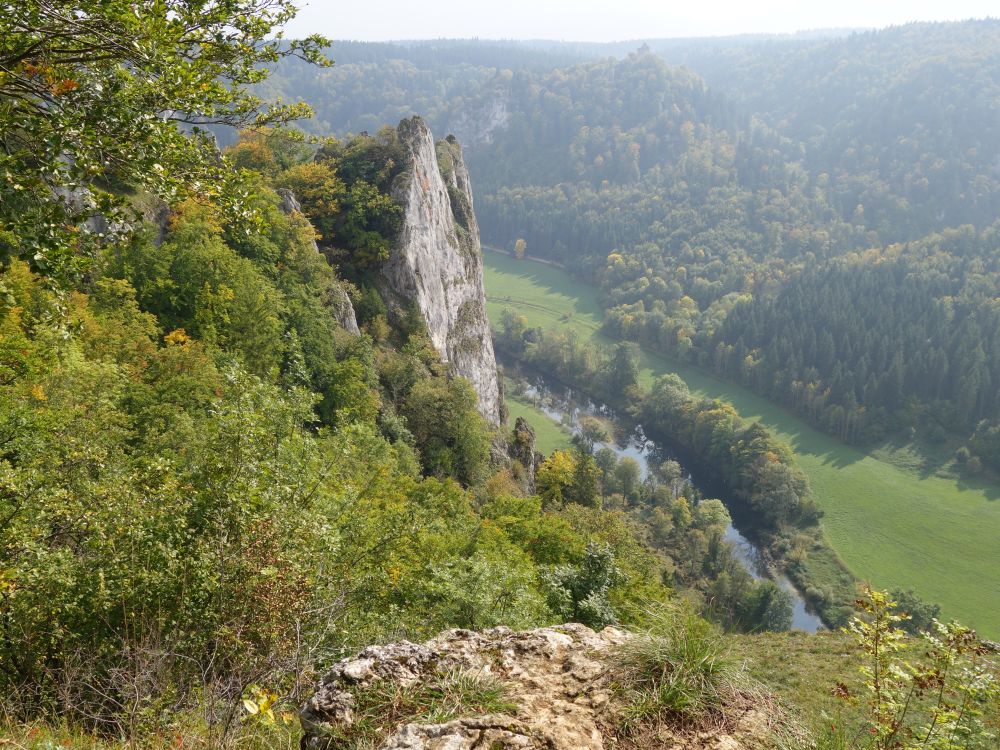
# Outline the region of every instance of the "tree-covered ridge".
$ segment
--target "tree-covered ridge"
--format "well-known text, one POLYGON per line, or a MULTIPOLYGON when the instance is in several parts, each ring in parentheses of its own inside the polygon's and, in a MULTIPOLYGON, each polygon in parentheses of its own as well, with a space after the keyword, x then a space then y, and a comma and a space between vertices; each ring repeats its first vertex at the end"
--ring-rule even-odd
POLYGON ((906 244, 847 256, 798 275, 774 297, 759 297, 736 306, 714 337, 716 366, 727 375, 744 380, 780 401, 788 402, 837 435, 854 440, 900 426, 925 428, 932 436, 946 429, 967 434, 982 420, 997 420, 1000 394, 1000 314, 996 296, 1000 283, 1000 250, 996 227, 978 234, 970 226, 906 244))
MULTIPOLYGON (((288 135, 258 129, 221 154, 204 133, 185 132, 180 121, 265 124, 302 111, 280 109, 260 120, 244 86, 267 77, 265 64, 290 51, 311 55, 315 45, 284 47, 277 33, 295 9, 281 0, 78 3, 75 8, 36 0, 2 6, 0 44, 0 136, 3 140, 0 252, 0 733, 26 731, 28 746, 52 747, 46 727, 60 726, 89 745, 246 747, 288 744, 290 736, 275 723, 334 658, 368 643, 430 635, 445 628, 524 627, 572 619, 594 626, 646 624, 665 601, 691 588, 704 614, 736 630, 786 627, 788 601, 773 584, 750 582, 721 536, 728 518, 722 505, 678 485, 675 465, 638 487, 634 467, 580 449, 568 462, 551 457, 533 495, 525 466, 511 463, 502 448, 515 438, 486 426, 469 382, 448 377, 416 313, 390 321, 373 279, 392 248, 400 213, 390 191, 401 164, 392 135, 361 136, 312 150, 288 135), (30 153, 24 106, 39 127, 40 155, 30 153), (361 327, 343 323, 348 299, 361 327), (32 60, 45 47, 62 60, 32 60)), ((782 448, 716 402, 698 403, 666 380, 641 406, 680 421, 693 443, 745 480, 748 497, 778 526, 810 516, 805 489, 782 448)), ((595 362, 605 388, 628 391, 636 371, 627 346, 595 362)))
POLYGON ((341 652, 393 634, 429 635, 445 627, 525 626, 561 620, 571 611, 595 624, 642 619, 644 606, 666 596, 658 557, 643 545, 632 522, 616 511, 546 505, 526 494, 510 470, 490 463, 491 433, 478 413, 472 387, 462 379, 448 380, 420 327, 389 329, 376 315, 362 321, 370 332, 355 336, 340 328, 328 304, 338 282, 303 216, 278 210, 279 198, 261 179, 249 201, 265 221, 263 232, 246 235, 213 203, 182 202, 164 225, 135 235, 126 248, 111 244, 93 260, 91 273, 72 288, 58 288, 17 259, 0 271, 0 658, 7 720, 58 715, 102 731, 133 736, 162 729, 178 712, 200 705, 213 731, 227 732, 246 685, 258 681, 295 692, 307 670, 341 652))
MULTIPOLYGON (((470 133, 466 158, 478 189, 477 205, 484 241, 508 248, 523 239, 531 254, 559 261, 602 283, 609 330, 744 381, 841 437, 862 442, 918 421, 933 410, 931 421, 968 439, 984 412, 994 378, 989 365, 976 379, 976 408, 950 413, 957 394, 939 386, 915 387, 925 362, 908 371, 909 417, 901 416, 899 397, 888 397, 892 359, 838 351, 839 372, 833 363, 773 362, 747 379, 744 362, 718 357, 719 344, 737 345, 718 333, 730 314, 752 298, 755 310, 779 304, 777 296, 803 273, 840 257, 902 242, 933 242, 969 223, 976 234, 987 233, 999 214, 997 76, 1000 23, 987 20, 948 24, 913 24, 880 31, 791 39, 652 40, 636 53, 567 65, 528 55, 501 66, 495 47, 441 42, 453 57, 455 74, 482 56, 498 64, 488 77, 485 68, 445 97, 413 79, 412 95, 434 100, 440 126, 470 133), (777 368, 801 383, 802 394, 793 395, 791 383, 772 383, 777 368), (818 415, 835 403, 846 411, 818 415), (819 398, 832 383, 837 394, 819 398)), ((883 301, 882 313, 855 316, 851 332, 865 341, 898 340, 896 323, 915 309, 904 310, 903 274, 880 274, 879 283, 848 290, 848 300, 866 290, 883 301)), ((947 356, 949 373, 965 371, 969 355, 940 329, 926 331, 933 341, 918 350, 947 356)), ((623 55, 624 49, 538 43, 533 48, 550 55, 623 55)), ((390 67, 405 59, 420 70, 431 70, 416 48, 379 49, 383 65, 390 67)), ((831 306, 821 305, 807 316, 816 331, 844 326, 831 306)), ((790 351, 767 351, 776 330, 761 333, 760 359, 784 360, 790 351)), ((979 241, 968 252, 989 266, 991 247, 979 241)), ((996 360, 989 331, 981 342, 986 364, 996 360)), ((962 288, 964 271, 950 265, 951 288, 962 288)))
POLYGON ((384 125, 420 113, 434 132, 445 131, 452 114, 465 108, 501 71, 544 70, 571 65, 584 59, 584 55, 570 51, 536 49, 530 45, 513 42, 494 42, 441 40, 405 43, 378 43, 338 40, 326 50, 335 63, 333 68, 318 72, 299 61, 290 60, 276 66, 271 77, 260 88, 262 95, 299 99, 309 103, 316 113, 314 119, 301 123, 304 128, 319 135, 341 135, 376 131, 384 125))
POLYGON ((543 73, 522 71, 502 75, 483 94, 502 99, 513 114, 506 126, 496 128, 487 147, 469 150, 475 157, 476 176, 489 194, 500 186, 553 185, 568 181, 585 181, 598 186, 603 182, 634 184, 645 174, 681 159, 691 139, 703 139, 693 132, 697 125, 710 132, 733 124, 724 103, 711 94, 698 76, 680 69, 671 69, 653 54, 634 53, 625 60, 606 59, 543 73))
POLYGON ((222 154, 204 133, 184 131, 181 122, 265 125, 304 112, 301 106, 262 113, 245 86, 268 76, 262 64, 286 55, 314 56, 315 43, 284 45, 276 34, 295 9, 285 2, 163 3, 85 3, 72 9, 41 0, 4 6, 0 19, 0 138, 3 142, 0 253, 0 685, 3 723, 52 721, 131 741, 177 733, 188 720, 212 743, 228 742, 249 696, 269 695, 256 682, 298 697, 307 676, 344 650, 398 634, 428 635, 447 626, 527 625, 562 620, 568 608, 595 623, 640 621, 645 605, 668 597, 659 557, 642 543, 633 522, 615 511, 541 504, 503 459, 504 436, 486 426, 469 382, 447 376, 417 314, 391 325, 372 285, 353 288, 332 265, 362 281, 384 260, 395 238, 400 210, 388 194, 399 160, 391 140, 364 137, 325 145, 317 154, 289 135, 259 129, 222 154), (352 296, 365 331, 339 323, 352 296))
MULTIPOLYGON (((806 133, 796 131, 790 117, 735 122, 727 129, 686 121, 677 136, 691 135, 682 154, 645 169, 637 159, 637 183, 631 186, 616 169, 595 183, 594 166, 621 165, 620 152, 607 145, 593 163, 571 168, 552 159, 552 172, 566 181, 519 185, 512 177, 482 202, 484 234, 510 246, 516 238, 525 238, 533 253, 581 266, 602 280, 609 330, 740 379, 810 418, 816 424, 845 439, 863 443, 904 427, 923 426, 936 441, 942 428, 966 437, 990 414, 996 386, 996 347, 990 289, 995 288, 993 223, 997 215, 992 127, 997 121, 994 97, 979 98, 979 78, 990 78, 995 54, 987 44, 996 24, 939 27, 921 44, 937 50, 935 74, 910 54, 891 80, 872 75, 866 90, 874 103, 842 102, 847 114, 827 118, 837 126, 806 133), (935 226, 943 229, 909 245, 911 255, 954 254, 961 262, 934 260, 911 263, 907 273, 842 276, 840 293, 821 286, 832 276, 817 277, 815 267, 877 243, 918 236, 935 226), (921 293, 956 305, 945 326, 925 322, 914 298, 921 293), (794 337, 825 341, 828 336, 840 337, 820 354, 787 346, 794 337), (760 311, 782 305, 797 290, 801 311, 761 317, 760 311), (968 30, 974 51, 952 57, 946 51, 968 30), (736 344, 749 309, 755 310, 753 335, 736 344), (980 228, 945 229, 951 221, 975 221, 980 228), (899 105, 891 116, 876 111, 894 101, 899 105), (910 353, 901 358, 885 355, 903 347, 910 353), (895 86, 890 96, 879 86, 895 86)), ((871 68, 884 73, 886 53, 924 30, 906 27, 905 32, 861 35, 825 43, 841 57, 853 50, 862 63, 830 66, 846 77, 822 88, 831 97, 852 90, 853 76, 871 68)), ((612 110, 605 116, 600 91, 633 84, 629 75, 664 63, 640 52, 620 62, 614 76, 590 78, 576 97, 598 102, 586 110, 589 122, 627 123, 612 110)), ((626 133, 637 156, 650 121, 626 133)), ((550 131, 540 126, 522 140, 542 158, 536 143, 550 131)), ((785 104, 805 110, 815 99, 792 96, 790 83, 785 104)), ((502 148, 511 126, 483 148, 487 154, 502 148)), ((995 464, 989 440, 979 440, 982 461, 995 464)), ((563 142, 565 153, 576 155, 577 139, 563 142)), ((746 55, 759 54, 766 46, 739 48, 746 55)), ((711 111, 703 102, 694 111, 704 116, 711 111)))
POLYGON ((997 170, 1000 147, 998 91, 1000 84, 1000 21, 990 19, 958 23, 912 24, 815 42, 711 43, 677 52, 662 48, 668 61, 689 65, 743 109, 754 113, 785 136, 802 144, 805 169, 819 181, 842 218, 862 223, 885 243, 916 238, 940 228, 970 223, 982 228, 992 223, 1000 212, 1000 175, 997 170))
MULTIPOLYGON (((305 676, 342 651, 394 635, 426 636, 446 627, 526 626, 575 619, 595 625, 642 622, 654 603, 736 564, 720 539, 728 516, 718 504, 677 528, 673 538, 712 533, 715 545, 691 544, 668 558, 647 545, 640 520, 602 501, 596 473, 565 501, 529 495, 527 477, 502 455, 507 436, 486 426, 469 382, 448 377, 416 311, 390 322, 374 280, 397 235, 400 211, 390 194, 403 160, 391 130, 311 148, 281 132, 259 130, 245 135, 227 152, 192 150, 195 166, 224 172, 229 182, 206 191, 181 164, 163 158, 162 167, 179 190, 163 203, 125 172, 106 172, 73 186, 85 198, 107 188, 120 208, 115 233, 74 240, 84 219, 96 225, 110 217, 67 212, 64 228, 47 240, 64 264, 57 267, 29 257, 34 235, 6 234, 0 276, 0 672, 6 722, 57 716, 95 731, 135 738, 160 732, 196 706, 211 732, 230 733, 251 684, 263 682, 297 697, 305 676), (361 332, 340 324, 348 297, 356 310, 361 332), (698 574, 672 579, 670 566, 683 565, 698 574)), ((786 626, 787 601, 745 581, 730 590, 728 624, 743 629, 786 626)), ((17 207, 5 202, 2 216, 13 228, 17 207)), ((169 156, 173 132, 151 152, 169 156)), ((30 178, 34 165, 7 166, 30 178)))

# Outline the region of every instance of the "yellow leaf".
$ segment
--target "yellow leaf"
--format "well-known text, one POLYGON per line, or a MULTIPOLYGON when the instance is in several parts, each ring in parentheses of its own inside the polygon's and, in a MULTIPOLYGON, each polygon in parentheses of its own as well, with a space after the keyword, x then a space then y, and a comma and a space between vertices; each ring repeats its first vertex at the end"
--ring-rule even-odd
POLYGON ((183 328, 173 330, 165 336, 164 340, 167 345, 183 345, 190 341, 190 337, 188 336, 183 328))

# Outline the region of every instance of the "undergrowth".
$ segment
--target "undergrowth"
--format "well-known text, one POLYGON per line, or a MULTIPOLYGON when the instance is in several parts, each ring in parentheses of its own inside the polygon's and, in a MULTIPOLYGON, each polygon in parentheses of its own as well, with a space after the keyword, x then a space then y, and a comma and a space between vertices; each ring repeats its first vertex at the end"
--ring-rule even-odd
POLYGON ((740 718, 755 709, 766 724, 763 729, 773 750, 800 750, 810 744, 807 733, 792 721, 773 693, 751 677, 729 651, 728 642, 717 629, 684 604, 676 604, 650 616, 651 626, 616 649, 612 669, 620 706, 614 733, 623 741, 622 748, 662 747, 661 729, 676 734, 717 730, 722 733, 735 730, 740 718))

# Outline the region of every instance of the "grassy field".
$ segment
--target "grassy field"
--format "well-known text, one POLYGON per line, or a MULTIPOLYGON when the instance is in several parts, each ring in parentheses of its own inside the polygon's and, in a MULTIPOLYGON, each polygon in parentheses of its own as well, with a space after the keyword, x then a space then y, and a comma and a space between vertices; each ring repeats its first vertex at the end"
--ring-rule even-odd
POLYGON ((547 456, 554 451, 571 447, 571 434, 566 428, 535 407, 529 402, 508 393, 506 399, 511 426, 517 417, 524 417, 536 432, 536 449, 547 456))
MULTIPOLYGON (((665 372, 677 372, 694 392, 731 402, 744 418, 758 420, 795 449, 799 464, 809 478, 818 501, 825 513, 824 528, 833 546, 856 574, 882 588, 914 588, 924 600, 941 603, 945 615, 972 625, 988 637, 1000 639, 1000 489, 995 485, 940 476, 886 457, 900 454, 900 450, 866 453, 819 432, 790 413, 742 387, 725 382, 700 369, 644 351, 641 377, 646 384, 665 372)), ((486 252, 486 287, 490 319, 496 324, 504 307, 511 307, 528 318, 530 325, 570 327, 604 345, 613 341, 598 332, 602 317, 595 288, 575 281, 560 269, 486 252)))

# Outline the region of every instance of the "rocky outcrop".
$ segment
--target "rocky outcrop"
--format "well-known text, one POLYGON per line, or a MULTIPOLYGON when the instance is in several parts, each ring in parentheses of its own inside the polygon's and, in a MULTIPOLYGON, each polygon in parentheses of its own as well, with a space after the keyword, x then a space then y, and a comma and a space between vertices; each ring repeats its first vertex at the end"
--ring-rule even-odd
POLYGON ((453 629, 422 645, 406 642, 368 648, 334 666, 299 715, 305 732, 301 746, 306 750, 335 750, 358 727, 375 717, 384 717, 394 707, 391 698, 383 708, 372 707, 371 696, 402 695, 392 689, 410 689, 449 674, 475 675, 503 686, 507 702, 503 711, 458 716, 439 723, 402 720, 376 737, 366 737, 382 750, 602 750, 612 747, 661 747, 674 750, 747 750, 765 746, 769 723, 763 712, 751 704, 742 707, 725 732, 717 725, 703 732, 674 731, 667 725, 655 727, 654 744, 614 735, 621 709, 616 700, 611 655, 632 636, 612 627, 597 633, 582 625, 572 624, 521 632, 502 627, 480 632, 453 629))
POLYGON ((493 143, 495 131, 505 128, 511 116, 507 105, 508 94, 503 87, 498 86, 491 96, 482 101, 461 109, 455 114, 449 123, 450 128, 462 142, 470 146, 493 143))
POLYGON ((528 494, 534 494, 536 470, 544 459, 543 455, 535 449, 535 432, 528 422, 522 417, 517 417, 508 446, 508 450, 515 476, 528 494))
POLYGON ((280 201, 279 205, 282 211, 287 214, 301 213, 301 206, 292 190, 285 188, 278 188, 277 193, 279 197, 280 201))
MULTIPOLYGON (((355 336, 360 336, 360 331, 357 322, 354 308, 345 288, 339 283, 334 283, 330 290, 330 296, 327 303, 331 313, 340 326, 355 336)), ((296 214, 301 215, 301 207, 295 195, 290 189, 280 187, 277 191, 280 201, 279 206, 284 213, 291 215, 296 214)), ((313 239, 313 245, 316 252, 320 252, 317 243, 313 239)))
POLYGON ((383 293, 391 313, 401 315, 414 303, 422 316, 432 343, 451 374, 469 379, 477 394, 480 412, 494 425, 501 422, 501 398, 489 324, 486 314, 479 232, 474 213, 470 181, 458 142, 452 137, 436 145, 422 118, 414 117, 401 122, 398 127, 399 139, 406 151, 407 164, 393 184, 393 198, 404 207, 403 223, 389 259, 382 269, 383 293))
POLYGON ((601 657, 627 637, 624 632, 609 628, 598 634, 579 624, 521 632, 498 627, 481 633, 459 630, 448 631, 421 646, 407 642, 365 649, 355 658, 342 661, 333 668, 300 715, 306 735, 303 747, 334 750, 323 738, 338 724, 353 722, 354 690, 384 679, 405 684, 427 679, 430 675, 456 670, 494 676, 510 686, 508 692, 518 703, 517 713, 459 718, 442 724, 408 724, 400 727, 379 746, 384 750, 410 750, 494 748, 603 750, 600 716, 611 700, 610 687, 603 678, 606 668, 601 657))
POLYGON ((330 290, 329 308, 338 324, 351 334, 355 336, 360 336, 360 332, 352 302, 345 288, 337 282, 330 290))

